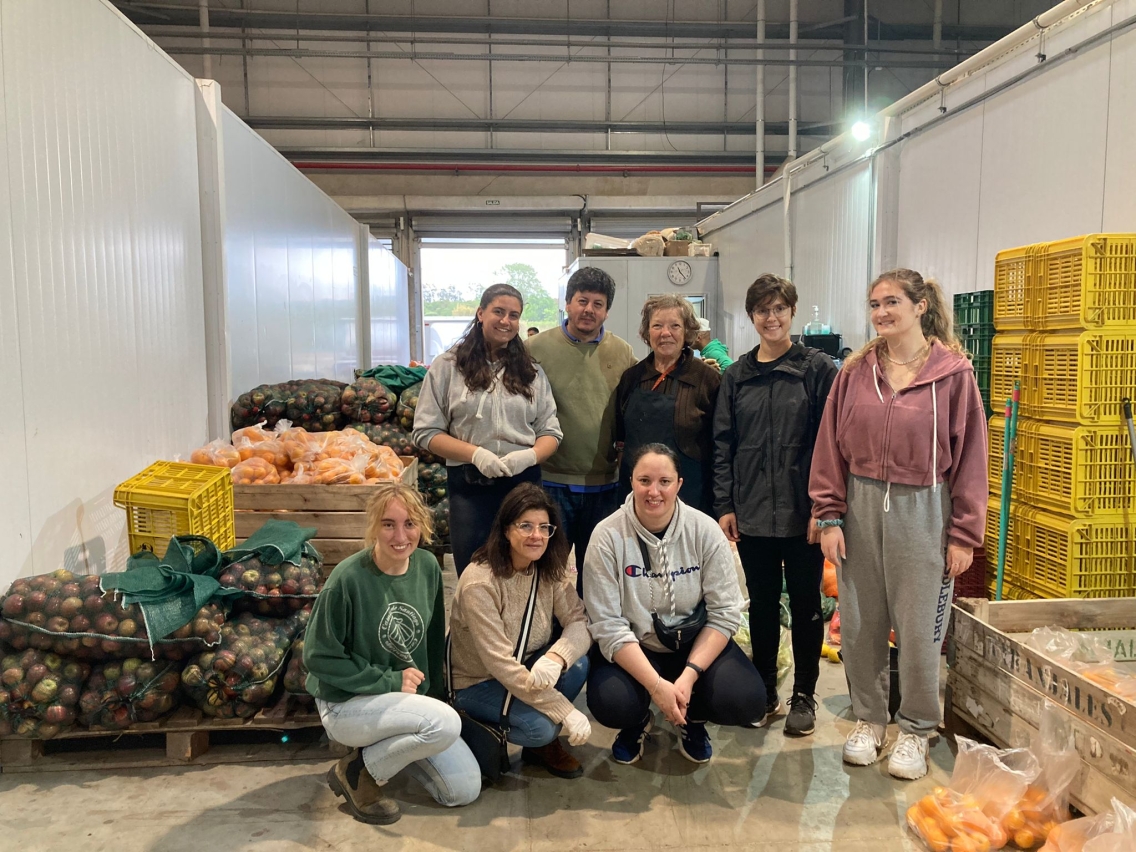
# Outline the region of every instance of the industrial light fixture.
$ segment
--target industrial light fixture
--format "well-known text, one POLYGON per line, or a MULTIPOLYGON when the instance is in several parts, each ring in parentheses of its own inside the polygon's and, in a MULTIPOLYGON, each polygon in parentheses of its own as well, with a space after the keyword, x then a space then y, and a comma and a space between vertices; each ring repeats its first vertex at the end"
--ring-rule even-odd
POLYGON ((854 123, 851 128, 851 133, 854 139, 858 141, 864 141, 868 139, 871 134, 871 127, 867 122, 862 120, 854 123))

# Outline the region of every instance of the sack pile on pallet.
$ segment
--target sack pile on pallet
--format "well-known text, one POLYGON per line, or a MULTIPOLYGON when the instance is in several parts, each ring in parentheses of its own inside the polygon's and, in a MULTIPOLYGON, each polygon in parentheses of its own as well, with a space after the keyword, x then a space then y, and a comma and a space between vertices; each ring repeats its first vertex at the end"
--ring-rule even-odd
POLYGON ((274 521, 240 547, 210 559, 194 558, 194 566, 177 562, 202 549, 200 536, 174 537, 163 560, 148 553, 132 557, 125 573, 78 577, 68 570, 14 580, 0 602, 0 735, 47 740, 78 727, 110 731, 127 730, 136 723, 157 721, 186 702, 215 717, 248 718, 282 697, 281 676, 294 667, 286 692, 305 696, 301 640, 315 600, 323 586, 322 558, 308 540, 315 532, 290 522, 274 521), (202 593, 210 598, 199 607, 195 604, 202 593), (164 582, 169 586, 165 598, 158 587, 164 582))

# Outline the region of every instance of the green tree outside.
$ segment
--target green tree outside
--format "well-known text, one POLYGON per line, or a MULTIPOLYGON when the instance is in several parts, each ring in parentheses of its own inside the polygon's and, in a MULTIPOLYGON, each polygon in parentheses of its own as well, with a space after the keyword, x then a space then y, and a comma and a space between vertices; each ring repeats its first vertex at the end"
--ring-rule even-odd
MULTIPOLYGON (((536 325, 546 328, 559 323, 558 302, 543 288, 534 266, 522 263, 506 264, 495 272, 494 281, 508 284, 516 288, 524 298, 522 322, 525 326, 536 325)), ((424 313, 428 316, 473 316, 478 308, 482 285, 472 282, 465 285, 449 285, 442 287, 427 287, 424 291, 424 313)))

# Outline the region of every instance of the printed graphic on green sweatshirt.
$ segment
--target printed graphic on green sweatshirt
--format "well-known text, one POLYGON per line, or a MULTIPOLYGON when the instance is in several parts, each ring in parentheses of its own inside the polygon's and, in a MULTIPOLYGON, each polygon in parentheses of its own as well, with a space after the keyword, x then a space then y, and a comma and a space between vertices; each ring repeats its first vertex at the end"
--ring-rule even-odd
POLYGON ((413 653, 421 644, 425 636, 425 623, 419 612, 410 604, 395 601, 388 604, 378 628, 378 637, 381 647, 393 656, 413 666, 413 653))

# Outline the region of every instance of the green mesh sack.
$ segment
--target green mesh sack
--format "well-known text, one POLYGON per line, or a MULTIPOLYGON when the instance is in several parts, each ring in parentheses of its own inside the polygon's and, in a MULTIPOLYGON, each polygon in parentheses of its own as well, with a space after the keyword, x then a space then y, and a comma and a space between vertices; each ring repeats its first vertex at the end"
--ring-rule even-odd
POLYGON ((95 666, 85 684, 79 701, 80 721, 88 727, 123 731, 136 723, 156 721, 178 706, 180 698, 180 663, 168 661, 151 661, 136 657, 95 666))
POLYGON ((20 653, 9 654, 0 659, 0 736, 12 735, 37 739, 49 739, 73 727, 76 720, 81 687, 90 672, 88 664, 66 659, 57 654, 34 649, 28 649, 20 653))
POLYGON ((341 394, 341 411, 348 423, 381 424, 395 416, 395 410, 398 403, 398 397, 377 380, 370 378, 360 378, 344 388, 341 394))
POLYGON ((303 625, 298 614, 284 619, 259 617, 250 613, 243 613, 222 626, 220 647, 190 659, 181 674, 182 687, 188 699, 207 715, 222 718, 251 718, 270 701, 276 688, 278 676, 283 670, 288 651, 303 625))

